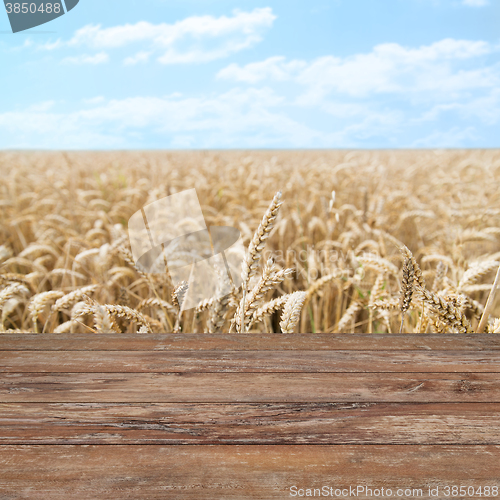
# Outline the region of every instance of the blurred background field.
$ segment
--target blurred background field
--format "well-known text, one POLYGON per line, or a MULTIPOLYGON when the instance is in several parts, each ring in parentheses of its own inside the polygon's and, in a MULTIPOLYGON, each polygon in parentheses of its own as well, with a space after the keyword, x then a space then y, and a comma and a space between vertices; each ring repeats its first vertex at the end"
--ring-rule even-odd
MULTIPOLYGON (((237 226, 247 246, 276 192, 281 191, 283 204, 260 260, 262 267, 272 255, 277 269, 293 269, 291 276, 266 293, 259 306, 297 290, 306 292, 295 332, 398 332, 401 319, 399 300, 403 261, 399 247, 406 244, 420 266, 427 287, 461 310, 475 329, 500 262, 500 149, 483 150, 386 150, 248 151, 112 152, 0 152, 0 171, 3 181, 0 188, 0 301, 3 331, 136 331, 140 330, 198 332, 208 331, 214 303, 179 314, 171 294, 177 285, 162 275, 143 275, 127 257, 127 222, 133 213, 155 200, 186 189, 196 188, 207 225, 237 226)), ((451 331, 415 297, 404 322, 404 332, 451 331)), ((249 325, 249 331, 279 332, 283 311, 278 307, 249 325)), ((217 330, 228 331, 240 297, 235 293, 225 305, 217 330)), ((500 313, 500 303, 492 315, 490 329, 500 313)))

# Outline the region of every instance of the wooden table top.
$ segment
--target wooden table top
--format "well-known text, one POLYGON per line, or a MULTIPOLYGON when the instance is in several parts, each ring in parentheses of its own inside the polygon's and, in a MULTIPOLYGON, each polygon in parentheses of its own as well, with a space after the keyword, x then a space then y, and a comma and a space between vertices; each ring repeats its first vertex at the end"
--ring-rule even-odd
POLYGON ((378 490, 379 498, 496 498, 500 479, 500 335, 208 335, 48 335, 0 335, 0 500, 25 499, 267 499, 315 496, 335 498, 376 498, 365 489, 378 490))

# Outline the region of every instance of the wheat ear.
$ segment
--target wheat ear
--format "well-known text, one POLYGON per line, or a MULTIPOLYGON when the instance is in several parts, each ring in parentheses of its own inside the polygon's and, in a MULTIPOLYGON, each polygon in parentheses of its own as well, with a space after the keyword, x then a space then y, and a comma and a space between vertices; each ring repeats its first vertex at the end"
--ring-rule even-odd
POLYGON ((229 294, 221 297, 217 297, 209 307, 209 318, 207 324, 209 334, 210 333, 215 333, 220 332, 225 322, 226 316, 228 309, 230 298, 229 294))
POLYGON ((411 251, 405 246, 400 249, 404 259, 403 268, 403 273, 400 300, 400 310, 402 315, 399 333, 403 332, 404 321, 405 315, 410 306, 415 282, 417 282, 421 288, 425 288, 425 282, 421 271, 411 251))
POLYGON ((243 263, 242 278, 244 282, 248 283, 252 277, 256 274, 258 267, 261 254, 265 247, 266 241, 269 237, 270 232, 274 226, 280 208, 282 204, 281 199, 281 192, 279 191, 275 195, 262 220, 249 245, 247 254, 243 263))
POLYGON ((269 259, 263 271, 263 275, 256 284, 248 295, 246 302, 241 301, 239 308, 236 313, 236 323, 237 331, 243 331, 249 328, 251 323, 251 319, 254 313, 262 303, 267 292, 273 289, 292 273, 293 269, 285 269, 278 270, 276 265, 273 259, 269 259), (243 323, 240 321, 243 317, 243 323))
POLYGON ((0 310, 2 313, 0 325, 0 330, 3 331, 4 329, 4 324, 6 317, 8 314, 7 310, 4 309, 5 303, 16 296, 26 295, 30 294, 28 288, 21 283, 16 282, 9 285, 0 292, 0 310))
POLYGON ((307 290, 307 295, 306 299, 309 300, 322 288, 328 283, 340 277, 337 273, 332 273, 314 281, 307 290))
POLYGON ((60 291, 48 291, 36 294, 32 299, 28 307, 33 323, 34 333, 38 333, 37 326, 37 321, 38 317, 42 312, 46 305, 50 302, 61 298, 65 294, 60 291))
POLYGON ((442 286, 446 272, 446 267, 443 263, 440 259, 436 267, 436 271, 434 279, 432 286, 432 291, 437 292, 442 286))
POLYGON ((271 300, 265 303, 256 310, 253 314, 251 319, 251 323, 256 323, 264 321, 264 319, 283 307, 289 298, 290 298, 291 294, 286 294, 271 300))
POLYGON ((294 329, 297 324, 299 320, 301 310, 307 295, 307 292, 298 291, 292 293, 286 302, 283 311, 281 318, 280 326, 282 333, 293 333, 294 329))
MULTIPOLYGON (((113 332, 116 333, 120 333, 116 325, 113 321, 108 311, 105 307, 99 305, 94 308, 94 324, 95 330, 99 333, 109 333, 113 332)), ((142 327, 145 325, 141 325, 141 329, 142 327)))
POLYGON ((209 333, 216 333, 221 331, 226 319, 227 314, 230 306, 230 301, 232 297, 232 293, 223 293, 228 289, 232 288, 234 284, 228 275, 226 269, 218 266, 215 269, 217 273, 217 281, 216 296, 209 300, 208 303, 209 317, 207 323, 207 328, 209 333))
POLYGON ((360 256, 356 256, 355 259, 363 265, 363 267, 370 267, 375 269, 382 273, 393 274, 391 275, 397 276, 398 272, 398 268, 388 260, 377 255, 369 254, 360 256))
POLYGON ((187 281, 182 281, 172 292, 172 302, 174 306, 176 306, 178 311, 173 333, 180 333, 180 319, 182 312, 182 307, 189 285, 187 281))
POLYGON ((498 268, 500 263, 497 261, 491 260, 482 262, 478 262, 471 264, 469 268, 464 273, 458 285, 457 290, 461 291, 465 287, 474 283, 480 278, 492 271, 498 268))
POLYGON ((353 301, 341 317, 337 326, 337 331, 340 333, 344 333, 344 331, 347 327, 355 318, 357 313, 361 310, 362 306, 360 302, 356 300, 357 301, 353 301))
POLYGON ((375 310, 379 309, 386 310, 396 309, 400 307, 400 299, 396 297, 393 297, 389 298, 380 300, 376 300, 371 304, 367 306, 375 310))
POLYGON ((442 322, 455 330, 459 333, 474 333, 471 325, 469 321, 460 309, 444 299, 444 298, 417 285, 414 286, 422 297, 422 299, 439 318, 441 322, 442 322))
POLYGON ((500 318, 498 318, 494 320, 493 324, 489 330, 492 332, 490 333, 500 333, 500 318))
POLYGON ((80 323, 72 319, 58 325, 53 331, 55 333, 71 333, 74 326, 78 325, 80 323))
POLYGON ((12 298, 18 295, 26 295, 30 292, 27 287, 20 283, 12 283, 0 291, 0 311, 1 311, 5 303, 12 298))
POLYGON ((94 292, 98 287, 98 285, 88 285, 73 291, 65 295, 56 301, 51 309, 53 313, 61 310, 68 309, 75 303, 81 301, 85 295, 88 295, 94 292))
POLYGON ((136 308, 140 311, 145 308, 150 307, 159 307, 168 311, 171 312, 177 311, 176 310, 173 305, 166 301, 161 299, 153 298, 148 298, 141 301, 136 308))
POLYGON ((373 286, 370 292, 369 302, 368 306, 369 308, 368 333, 373 333, 373 305, 378 297, 382 294, 386 280, 384 272, 380 272, 377 277, 373 286))
MULTIPOLYGON (((148 331, 147 333, 152 333, 151 328, 148 321, 142 314, 135 310, 127 306, 113 305, 106 304, 102 306, 110 315, 115 316, 122 317, 138 323, 143 326, 145 326, 148 331)), ((94 312, 95 315, 95 309, 94 312)))
MULTIPOLYGON (((148 286, 155 296, 159 301, 160 306, 163 310, 166 320, 170 327, 173 328, 166 310, 161 304, 161 299, 151 278, 148 274, 141 270, 140 268, 134 261, 132 253, 123 245, 119 244, 117 247, 118 251, 122 257, 128 264, 131 267, 144 279, 148 286)), ((166 267, 166 273, 169 283, 171 283, 170 275, 168 271, 168 267, 166 267)))
POLYGON ((106 333, 113 332, 120 333, 113 321, 109 316, 115 316, 125 318, 131 321, 136 321, 139 325, 143 325, 149 331, 146 333, 152 333, 151 327, 145 316, 138 311, 127 306, 107 304, 101 305, 94 300, 87 296, 84 296, 85 303, 77 303, 73 309, 71 318, 75 319, 80 316, 90 314, 94 315, 94 319, 96 328, 96 333, 106 333), (82 306, 76 309, 77 304, 82 306))
POLYGON ((260 257, 265 247, 266 242, 276 221, 279 210, 282 204, 281 199, 281 190, 275 195, 262 220, 249 245, 247 253, 243 262, 242 269, 243 293, 241 304, 239 321, 242 326, 242 332, 245 333, 245 321, 244 317, 245 311, 245 304, 248 286, 250 279, 256 274, 259 264, 260 257))
POLYGON ((187 281, 183 281, 173 290, 172 295, 172 303, 178 310, 182 310, 182 305, 189 286, 187 281))

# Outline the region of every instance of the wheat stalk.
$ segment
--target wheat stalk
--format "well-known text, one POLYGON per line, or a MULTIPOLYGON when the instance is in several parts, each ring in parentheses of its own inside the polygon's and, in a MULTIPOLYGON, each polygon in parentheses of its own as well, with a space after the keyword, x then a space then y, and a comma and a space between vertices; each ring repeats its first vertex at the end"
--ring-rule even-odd
POLYGON ((238 320, 243 332, 245 332, 245 304, 248 287, 250 280, 256 273, 259 265, 260 257, 265 247, 267 241, 276 221, 281 204, 281 190, 275 194, 275 195, 263 218, 251 240, 244 260, 242 266, 243 295, 240 307, 240 315, 238 320))
POLYGON ((248 295, 246 301, 242 300, 235 314, 237 332, 248 330, 250 325, 252 316, 262 303, 267 293, 285 280, 294 271, 291 269, 278 269, 273 259, 269 259, 263 271, 263 275, 255 285, 248 295))

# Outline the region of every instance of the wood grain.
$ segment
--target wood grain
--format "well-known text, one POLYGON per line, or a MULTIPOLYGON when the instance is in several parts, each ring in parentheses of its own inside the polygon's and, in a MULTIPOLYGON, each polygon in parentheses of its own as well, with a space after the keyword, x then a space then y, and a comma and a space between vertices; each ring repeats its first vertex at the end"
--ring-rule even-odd
POLYGON ((370 403, 218 404, 106 404, 102 403, 76 404, 65 403, 45 404, 12 403, 0 405, 0 444, 244 444, 249 442, 256 444, 500 444, 500 403, 487 403, 480 405, 468 403, 430 404, 370 403))
POLYGON ((0 375, 0 402, 191 402, 195 403, 212 402, 442 402, 500 402, 500 377, 494 373, 283 373, 70 373, 42 374, 5 373, 0 375))
MULTIPOLYGON (((277 499, 290 498, 290 487, 294 485, 301 488, 320 488, 324 485, 335 488, 346 488, 359 486, 391 488, 396 499, 396 488, 422 488, 424 495, 418 498, 428 498, 428 487, 439 487, 441 491, 439 498, 443 498, 444 485, 485 486, 498 485, 500 473, 500 446, 441 446, 437 445, 395 446, 366 445, 352 446, 293 445, 141 446, 79 446, 56 446, 0 446, 0 498, 9 500, 30 499, 66 500, 70 498, 79 499, 189 499, 220 500, 277 499)), ((361 493, 355 498, 371 498, 361 493)))
POLYGON ((462 351, 316 351, 227 351, 223 353, 210 351, 89 351, 37 351, 36 355, 29 351, 0 351, 0 372, 23 373, 35 372, 46 373, 58 373, 71 372, 75 373, 156 372, 271 372, 424 372, 434 373, 443 372, 500 372, 500 354, 495 351, 476 351, 465 356, 462 351))
MULTIPOLYGON (((0 339, 0 500, 35 499, 242 499, 289 498, 291 485, 303 488, 366 486, 373 488, 396 488, 423 488, 421 498, 429 498, 428 487, 440 487, 439 498, 444 498, 444 486, 499 486, 500 468, 500 336, 488 335, 29 335, 1 334, 0 339)), ((355 498, 375 498, 360 492, 355 498)), ((402 492, 400 497, 411 498, 410 494, 402 492)))
POLYGON ((418 334, 389 335, 377 334, 370 335, 356 334, 240 334, 236 335, 190 334, 139 335, 133 334, 109 334, 103 335, 85 334, 0 334, 0 350, 53 351, 61 351, 128 350, 132 351, 143 350, 147 351, 164 350, 214 350, 218 351, 275 350, 374 350, 459 350, 464 351, 487 350, 500 350, 500 335, 476 334, 469 335, 449 334, 442 335, 418 334))

